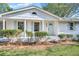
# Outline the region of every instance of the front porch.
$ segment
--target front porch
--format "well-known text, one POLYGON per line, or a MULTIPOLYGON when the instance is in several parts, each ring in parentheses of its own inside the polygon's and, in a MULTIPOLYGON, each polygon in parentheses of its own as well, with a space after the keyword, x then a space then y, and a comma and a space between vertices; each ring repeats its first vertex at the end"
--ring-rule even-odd
POLYGON ((50 36, 57 35, 58 30, 57 27, 57 22, 44 20, 38 20, 32 19, 34 20, 30 19, 26 20, 28 19, 24 20, 26 19, 16 19, 18 20, 14 19, 9 19, 7 20, 8 19, 0 21, 0 26, 1 24, 0 29, 6 30, 7 29, 19 29, 23 30, 24 34, 23 32, 23 37, 26 37, 26 32, 25 34, 26 31, 33 32, 37 31, 42 32, 47 32, 50 36))

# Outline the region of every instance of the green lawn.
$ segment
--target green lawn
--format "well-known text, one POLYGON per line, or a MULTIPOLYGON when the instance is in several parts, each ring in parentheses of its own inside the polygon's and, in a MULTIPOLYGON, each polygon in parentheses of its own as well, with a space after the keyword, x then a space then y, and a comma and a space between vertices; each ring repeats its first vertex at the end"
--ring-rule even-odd
POLYGON ((49 48, 48 48, 45 50, 40 50, 26 49, 19 49, 15 50, 17 49, 13 50, 12 49, 10 50, 5 50, 1 49, 3 50, 0 49, 0 55, 3 56, 79 56, 79 46, 75 46, 65 45, 64 46, 58 45, 60 46, 56 46, 49 48))

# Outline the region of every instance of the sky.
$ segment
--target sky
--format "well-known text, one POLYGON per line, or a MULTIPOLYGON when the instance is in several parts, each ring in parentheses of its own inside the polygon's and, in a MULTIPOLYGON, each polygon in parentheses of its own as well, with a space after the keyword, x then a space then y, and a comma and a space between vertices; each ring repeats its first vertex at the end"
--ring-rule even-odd
POLYGON ((16 9, 22 8, 25 7, 32 5, 42 8, 42 7, 47 6, 47 3, 11 3, 9 4, 11 8, 16 9))
MULTIPOLYGON (((9 3, 9 6, 14 10, 25 7, 34 5, 35 6, 42 8, 43 7, 48 5, 48 3, 9 3)), ((78 13, 76 13, 69 17, 79 17, 79 12, 78 13)), ((78 7, 78 12, 79 10, 79 9, 78 7)))

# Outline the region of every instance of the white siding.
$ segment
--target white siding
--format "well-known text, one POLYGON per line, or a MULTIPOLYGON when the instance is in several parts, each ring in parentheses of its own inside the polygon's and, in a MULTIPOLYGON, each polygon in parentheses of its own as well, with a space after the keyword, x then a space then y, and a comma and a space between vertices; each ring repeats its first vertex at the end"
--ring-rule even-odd
MULTIPOLYGON (((48 14, 41 11, 33 8, 34 9, 31 9, 27 10, 14 13, 7 15, 5 16, 10 17, 19 17, 20 18, 21 17, 27 20, 27 26, 26 24, 27 28, 27 31, 33 31, 34 29, 33 25, 34 26, 33 22, 36 21, 38 21, 41 17, 42 19, 40 22, 40 27, 41 25, 40 30, 42 30, 42 26, 41 21, 43 20, 48 20, 47 23, 49 20, 53 20, 49 22, 52 22, 53 24, 54 29, 51 31, 54 31, 55 34, 65 33, 74 34, 79 34, 79 23, 76 23, 75 25, 75 29, 73 30, 69 30, 69 23, 67 22, 59 22, 58 25, 56 21, 54 20, 58 19, 50 15, 48 15, 48 14), (33 19, 35 21, 31 21, 31 19, 26 19, 28 16, 29 18, 34 17, 35 16, 35 18, 37 16, 37 18, 33 19), (34 14, 33 16, 32 12, 36 12, 37 14, 36 16, 34 14), (56 22, 53 22, 54 21, 56 22)), ((18 25, 16 21, 14 20, 15 21, 11 20, 7 20, 6 23, 6 29, 17 29, 18 27, 18 25)), ((46 27, 44 27, 45 31, 48 31, 48 25, 46 25, 46 21, 45 22, 44 26, 46 27)), ((18 19, 22 21, 24 20, 18 19)), ((18 21, 18 20, 17 19, 17 21, 18 21)))
POLYGON ((27 10, 18 12, 11 14, 5 16, 10 17, 15 17, 19 18, 17 17, 23 18, 21 17, 26 18, 30 18, 35 16, 35 17, 39 18, 43 18, 45 20, 46 19, 51 20, 49 19, 53 20, 57 19, 57 18, 50 15, 39 10, 35 9, 29 9, 31 10, 27 10), (32 14, 32 12, 36 12, 38 14, 36 16, 32 14))
POLYGON ((79 34, 79 23, 76 24, 76 29, 75 29, 78 34, 79 34))
POLYGON ((32 28, 33 24, 32 21, 27 21, 27 31, 33 31, 33 26, 32 28))
POLYGON ((49 32, 48 31, 48 23, 49 22, 45 21, 45 31, 49 32))
POLYGON ((15 29, 15 22, 11 20, 7 20, 9 21, 6 21, 6 29, 15 29))
POLYGON ((63 22, 61 23, 59 23, 59 35, 60 33, 73 34, 79 34, 79 23, 75 24, 74 29, 75 30, 70 30, 69 27, 69 23, 63 22))

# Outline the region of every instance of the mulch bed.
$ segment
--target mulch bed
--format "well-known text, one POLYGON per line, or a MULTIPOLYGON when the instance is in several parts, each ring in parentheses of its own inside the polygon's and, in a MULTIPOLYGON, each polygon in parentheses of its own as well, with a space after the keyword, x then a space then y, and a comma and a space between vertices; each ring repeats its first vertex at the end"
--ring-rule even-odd
POLYGON ((55 45, 30 45, 22 46, 24 45, 21 46, 9 45, 5 46, 0 46, 0 49, 5 49, 3 50, 8 49, 14 49, 12 50, 17 49, 31 49, 38 50, 42 50, 43 48, 43 50, 53 46, 55 45))
POLYGON ((7 49, 14 49, 12 50, 17 49, 30 49, 41 50, 48 49, 46 48, 52 47, 58 45, 78 45, 78 43, 76 42, 71 41, 68 41, 64 42, 57 43, 47 44, 38 44, 26 45, 18 45, 12 44, 8 45, 10 44, 5 45, 4 43, 4 45, 0 45, 0 51, 2 49, 6 50, 7 49))

